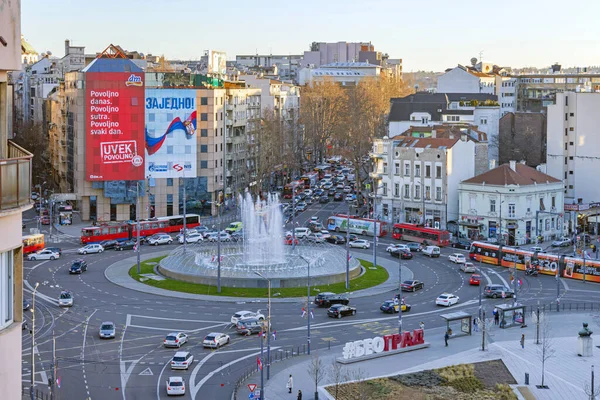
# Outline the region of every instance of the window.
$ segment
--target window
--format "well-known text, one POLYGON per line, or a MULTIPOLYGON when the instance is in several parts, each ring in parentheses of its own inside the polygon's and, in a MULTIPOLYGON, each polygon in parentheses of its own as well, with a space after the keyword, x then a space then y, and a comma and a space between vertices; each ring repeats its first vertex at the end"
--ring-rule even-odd
POLYGON ((167 178, 167 182, 166 180, 167 186, 173 186, 173 178, 167 178))
POLYGON ((208 98, 206 97, 201 97, 201 105, 208 105, 208 98))
POLYGON ((4 328, 12 323, 14 319, 14 281, 13 250, 1 253, 0 254, 0 328, 4 328))
POLYGON ((490 199, 490 213, 495 213, 496 211, 496 200, 494 199, 490 199))
POLYGON ((442 176, 442 167, 440 166, 436 166, 436 178, 441 178, 442 176))
POLYGON ((404 166, 404 176, 410 176, 410 163, 405 163, 404 166))
POLYGON ((509 203, 508 206, 508 217, 511 218, 515 218, 516 216, 516 207, 514 203, 509 203))
POLYGON ((404 187, 404 198, 410 198, 410 186, 409 184, 405 184, 404 187))
POLYGON ((566 151, 567 149, 568 151, 568 145, 565 141, 565 147, 564 145, 566 151))
POLYGON ((201 113, 201 121, 208 121, 208 118, 207 113, 201 113))
POLYGON ((420 199, 420 195, 421 189, 420 185, 415 185, 415 194, 414 198, 416 199, 420 199))
POLYGON ((382 192, 383 196, 387 196, 387 183, 384 182, 382 188, 382 192))
POLYGON ((387 174, 387 168, 388 164, 384 162, 383 165, 383 174, 387 174))
POLYGON ((204 160, 201 160, 200 163, 200 168, 203 169, 207 169, 208 167, 208 161, 204 160))
POLYGON ((480 118, 480 124, 483 125, 487 125, 487 118, 480 118))
POLYGON ((565 121, 568 121, 568 113, 565 113, 565 121))
POLYGON ((426 178, 430 178, 431 176, 431 167, 430 165, 426 165, 425 168, 425 176, 426 178))
POLYGON ((396 197, 400 197, 400 184, 396 183, 394 186, 394 196, 396 197))
POLYGON ((568 136, 568 128, 565 128, 565 136, 568 136))
POLYGON ((399 163, 395 163, 395 167, 394 172, 395 175, 400 175, 400 165, 399 163))
POLYGON ((569 145, 572 146, 573 146, 574 142, 569 142, 569 145))
POLYGON ((551 207, 554 208, 556 207, 556 198, 557 197, 553 196, 551 198, 551 207))
POLYGON ((419 164, 415 165, 415 177, 420 177, 421 173, 421 169, 419 164))
POLYGON ((425 186, 425 198, 426 200, 430 200, 431 198, 431 187, 429 186, 425 186))
POLYGON ((206 129, 201 129, 201 137, 207 137, 208 135, 208 130, 206 129))
POLYGON ((569 127, 569 131, 574 131, 574 127, 569 127))
POLYGON ((442 188, 440 187, 436 187, 436 201, 442 201, 442 188))
POLYGON ((574 113, 570 113, 570 117, 574 117, 574 113))
POLYGON ((167 202, 167 216, 172 216, 173 214, 173 194, 167 194, 166 198, 167 202))

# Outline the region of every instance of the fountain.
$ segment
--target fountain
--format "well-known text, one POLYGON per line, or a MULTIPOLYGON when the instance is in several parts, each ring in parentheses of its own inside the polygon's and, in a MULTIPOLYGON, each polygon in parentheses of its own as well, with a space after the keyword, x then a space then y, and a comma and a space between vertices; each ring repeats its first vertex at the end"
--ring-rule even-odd
MULTIPOLYGON (((346 272, 346 251, 344 247, 326 243, 312 244, 301 242, 296 247, 284 244, 283 218, 279 198, 276 194, 269 194, 262 198, 253 199, 248 192, 244 196, 239 196, 239 204, 243 229, 243 240, 236 242, 221 242, 221 285, 227 287, 265 287, 266 282, 256 275, 256 271, 271 280, 272 288, 306 286, 308 273, 307 268, 310 263, 310 273, 311 285, 319 285, 344 282, 346 272)), ((187 244, 187 250, 180 246, 160 262, 158 269, 160 273, 170 278, 189 282, 216 285, 219 265, 217 243, 211 242, 204 242, 197 244, 187 244)), ((350 278, 358 276, 361 270, 359 260, 350 258, 350 278)))

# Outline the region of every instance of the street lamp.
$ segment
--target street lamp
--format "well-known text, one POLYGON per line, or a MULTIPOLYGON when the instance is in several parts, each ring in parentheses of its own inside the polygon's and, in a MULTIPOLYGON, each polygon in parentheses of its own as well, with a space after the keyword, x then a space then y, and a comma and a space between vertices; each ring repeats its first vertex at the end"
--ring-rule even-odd
POLYGON ((36 282, 33 292, 31 313, 32 311, 32 328, 31 333, 32 337, 31 354, 31 381, 30 392, 31 400, 35 400, 34 397, 34 387, 35 383, 34 379, 35 375, 35 354, 34 349, 35 351, 35 297, 37 289, 39 285, 39 282, 36 282))
POLYGON ((347 218, 346 235, 346 280, 345 284, 346 290, 349 290, 350 286, 349 285, 350 255, 350 249, 349 245, 350 237, 350 203, 348 202, 347 218))
POLYGON ((498 194, 499 194, 499 229, 500 235, 499 240, 499 244, 503 244, 502 225, 502 203, 503 205, 502 196, 501 198, 502 194, 498 190, 494 191, 498 194))
POLYGON ((311 316, 310 305, 310 261, 303 256, 298 254, 298 257, 305 261, 307 264, 307 320, 307 354, 310 355, 310 346, 311 342, 310 329, 310 320, 311 316))
MULTIPOLYGON (((268 302, 267 306, 268 310, 267 322, 268 320, 267 329, 267 380, 271 379, 270 378, 270 336, 271 314, 271 280, 265 277, 260 273, 254 270, 254 274, 255 274, 268 282, 268 302)), ((261 384, 261 397, 264 398, 263 390, 262 381, 261 384)))
POLYGON ((183 252, 185 253, 187 250, 187 243, 186 239, 187 235, 186 232, 187 228, 186 219, 186 193, 185 176, 183 176, 180 182, 183 186, 183 252))
POLYGON ((402 334, 402 281, 402 267, 401 256, 401 252, 398 252, 398 257, 399 261, 398 265, 399 271, 399 295, 398 293, 399 299, 398 298, 399 305, 399 309, 398 328, 398 332, 401 336, 402 334))

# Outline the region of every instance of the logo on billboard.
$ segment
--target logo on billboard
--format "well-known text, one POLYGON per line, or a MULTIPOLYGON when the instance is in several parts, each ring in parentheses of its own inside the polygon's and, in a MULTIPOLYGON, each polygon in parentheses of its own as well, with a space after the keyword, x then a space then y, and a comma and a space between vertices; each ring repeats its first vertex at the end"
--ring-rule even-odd
POLYGON ((136 86, 140 87, 144 85, 143 84, 141 76, 138 76, 134 74, 131 74, 127 80, 125 84, 127 85, 125 86, 136 86))
POLYGON ((165 133, 158 137, 154 137, 150 136, 148 130, 145 130, 146 148, 149 155, 155 154, 162 146, 168 134, 177 130, 183 130, 185 133, 187 138, 190 139, 195 133, 197 125, 196 111, 193 111, 188 118, 183 121, 178 117, 172 120, 165 133))
POLYGON ((131 162, 135 166, 140 166, 144 163, 142 157, 137 154, 137 142, 134 140, 129 140, 125 141, 103 142, 100 149, 102 164, 109 164, 131 162))
POLYGON ((184 168, 179 164, 175 164, 174 166, 173 164, 173 169, 177 171, 177 172, 181 172, 184 168))
POLYGON ((139 155, 135 155, 132 159, 132 164, 136 167, 138 167, 142 165, 143 163, 143 158, 139 155))

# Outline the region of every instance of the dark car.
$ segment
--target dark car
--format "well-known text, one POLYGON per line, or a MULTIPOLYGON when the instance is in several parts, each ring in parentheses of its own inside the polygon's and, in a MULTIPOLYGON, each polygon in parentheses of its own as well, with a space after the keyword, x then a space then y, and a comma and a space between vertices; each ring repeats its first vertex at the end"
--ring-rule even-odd
POLYGON ((241 334, 248 335, 261 332, 264 327, 264 321, 254 318, 250 318, 246 319, 240 320, 236 323, 236 331, 241 334))
POLYGON ((329 196, 333 196, 337 193, 335 188, 331 188, 330 190, 329 188, 328 195, 329 196))
POLYGON ((329 292, 319 293, 315 298, 314 303, 320 307, 326 307, 330 306, 334 304, 340 304, 345 305, 349 304, 349 300, 346 296, 333 293, 329 292))
POLYGON ((80 274, 85 271, 87 271, 87 263, 84 259, 74 260, 69 270, 70 275, 71 274, 80 274))
POLYGON ((336 304, 332 306, 327 310, 327 314, 329 317, 338 318, 342 318, 343 316, 354 315, 356 314, 356 307, 340 304, 336 304))
POLYGON ((346 243, 346 239, 345 236, 334 234, 336 235, 331 235, 325 239, 327 240, 325 241, 335 244, 344 244, 346 243))
POLYGON ((319 198, 319 203, 324 204, 329 202, 329 199, 327 195, 324 195, 319 198))
POLYGON ((406 245, 412 253, 413 252, 418 252, 422 249, 420 244, 415 242, 409 242, 411 243, 407 243, 406 245))
MULTIPOLYGON (((386 300, 388 301, 383 302, 381 306, 380 305, 380 310, 387 313, 397 313, 399 312, 400 304, 396 301, 390 300, 386 300)), ((402 305, 402 312, 408 312, 411 310, 411 306, 403 302, 402 305)))
POLYGON ((244 236, 243 232, 235 232, 230 235, 231 237, 231 241, 236 242, 240 242, 244 240, 244 236))
POLYGON ((512 297, 514 296, 514 292, 507 287, 506 287, 502 285, 488 285, 484 288, 483 292, 486 297, 496 298, 500 298, 505 297, 505 298, 512 297))
POLYGON ((24 299, 23 300, 23 311, 25 311, 29 309, 30 308, 30 304, 28 300, 24 299))
POLYGON ((344 197, 343 193, 338 193, 340 192, 336 193, 335 192, 333 199, 335 201, 343 201, 343 197, 344 197))
POLYGON ((424 287, 424 283, 420 281, 416 280, 409 280, 402 282, 401 287, 402 291, 410 291, 415 292, 416 290, 423 289, 424 287))
POLYGON ((54 252, 60 254, 58 255, 62 256, 62 249, 57 247, 47 247, 44 249, 49 250, 50 250, 54 252))
POLYGON ((322 197, 324 193, 325 195, 325 191, 323 189, 319 188, 317 188, 314 192, 314 194, 320 197, 321 195, 322 197))
POLYGON ((461 238, 452 243, 452 247, 455 248, 459 248, 467 250, 469 250, 471 246, 471 242, 469 240, 461 238))
POLYGON ((134 249, 135 245, 136 245, 136 241, 131 240, 129 241, 118 242, 114 247, 114 249, 118 251, 129 250, 134 249))
POLYGON ((115 240, 104 240, 99 243, 104 249, 105 250, 114 249, 117 244, 117 241, 115 240))
POLYGON ((409 251, 405 249, 395 249, 389 253, 392 255, 390 256, 395 257, 399 257, 402 259, 411 259, 413 258, 413 254, 409 251))

